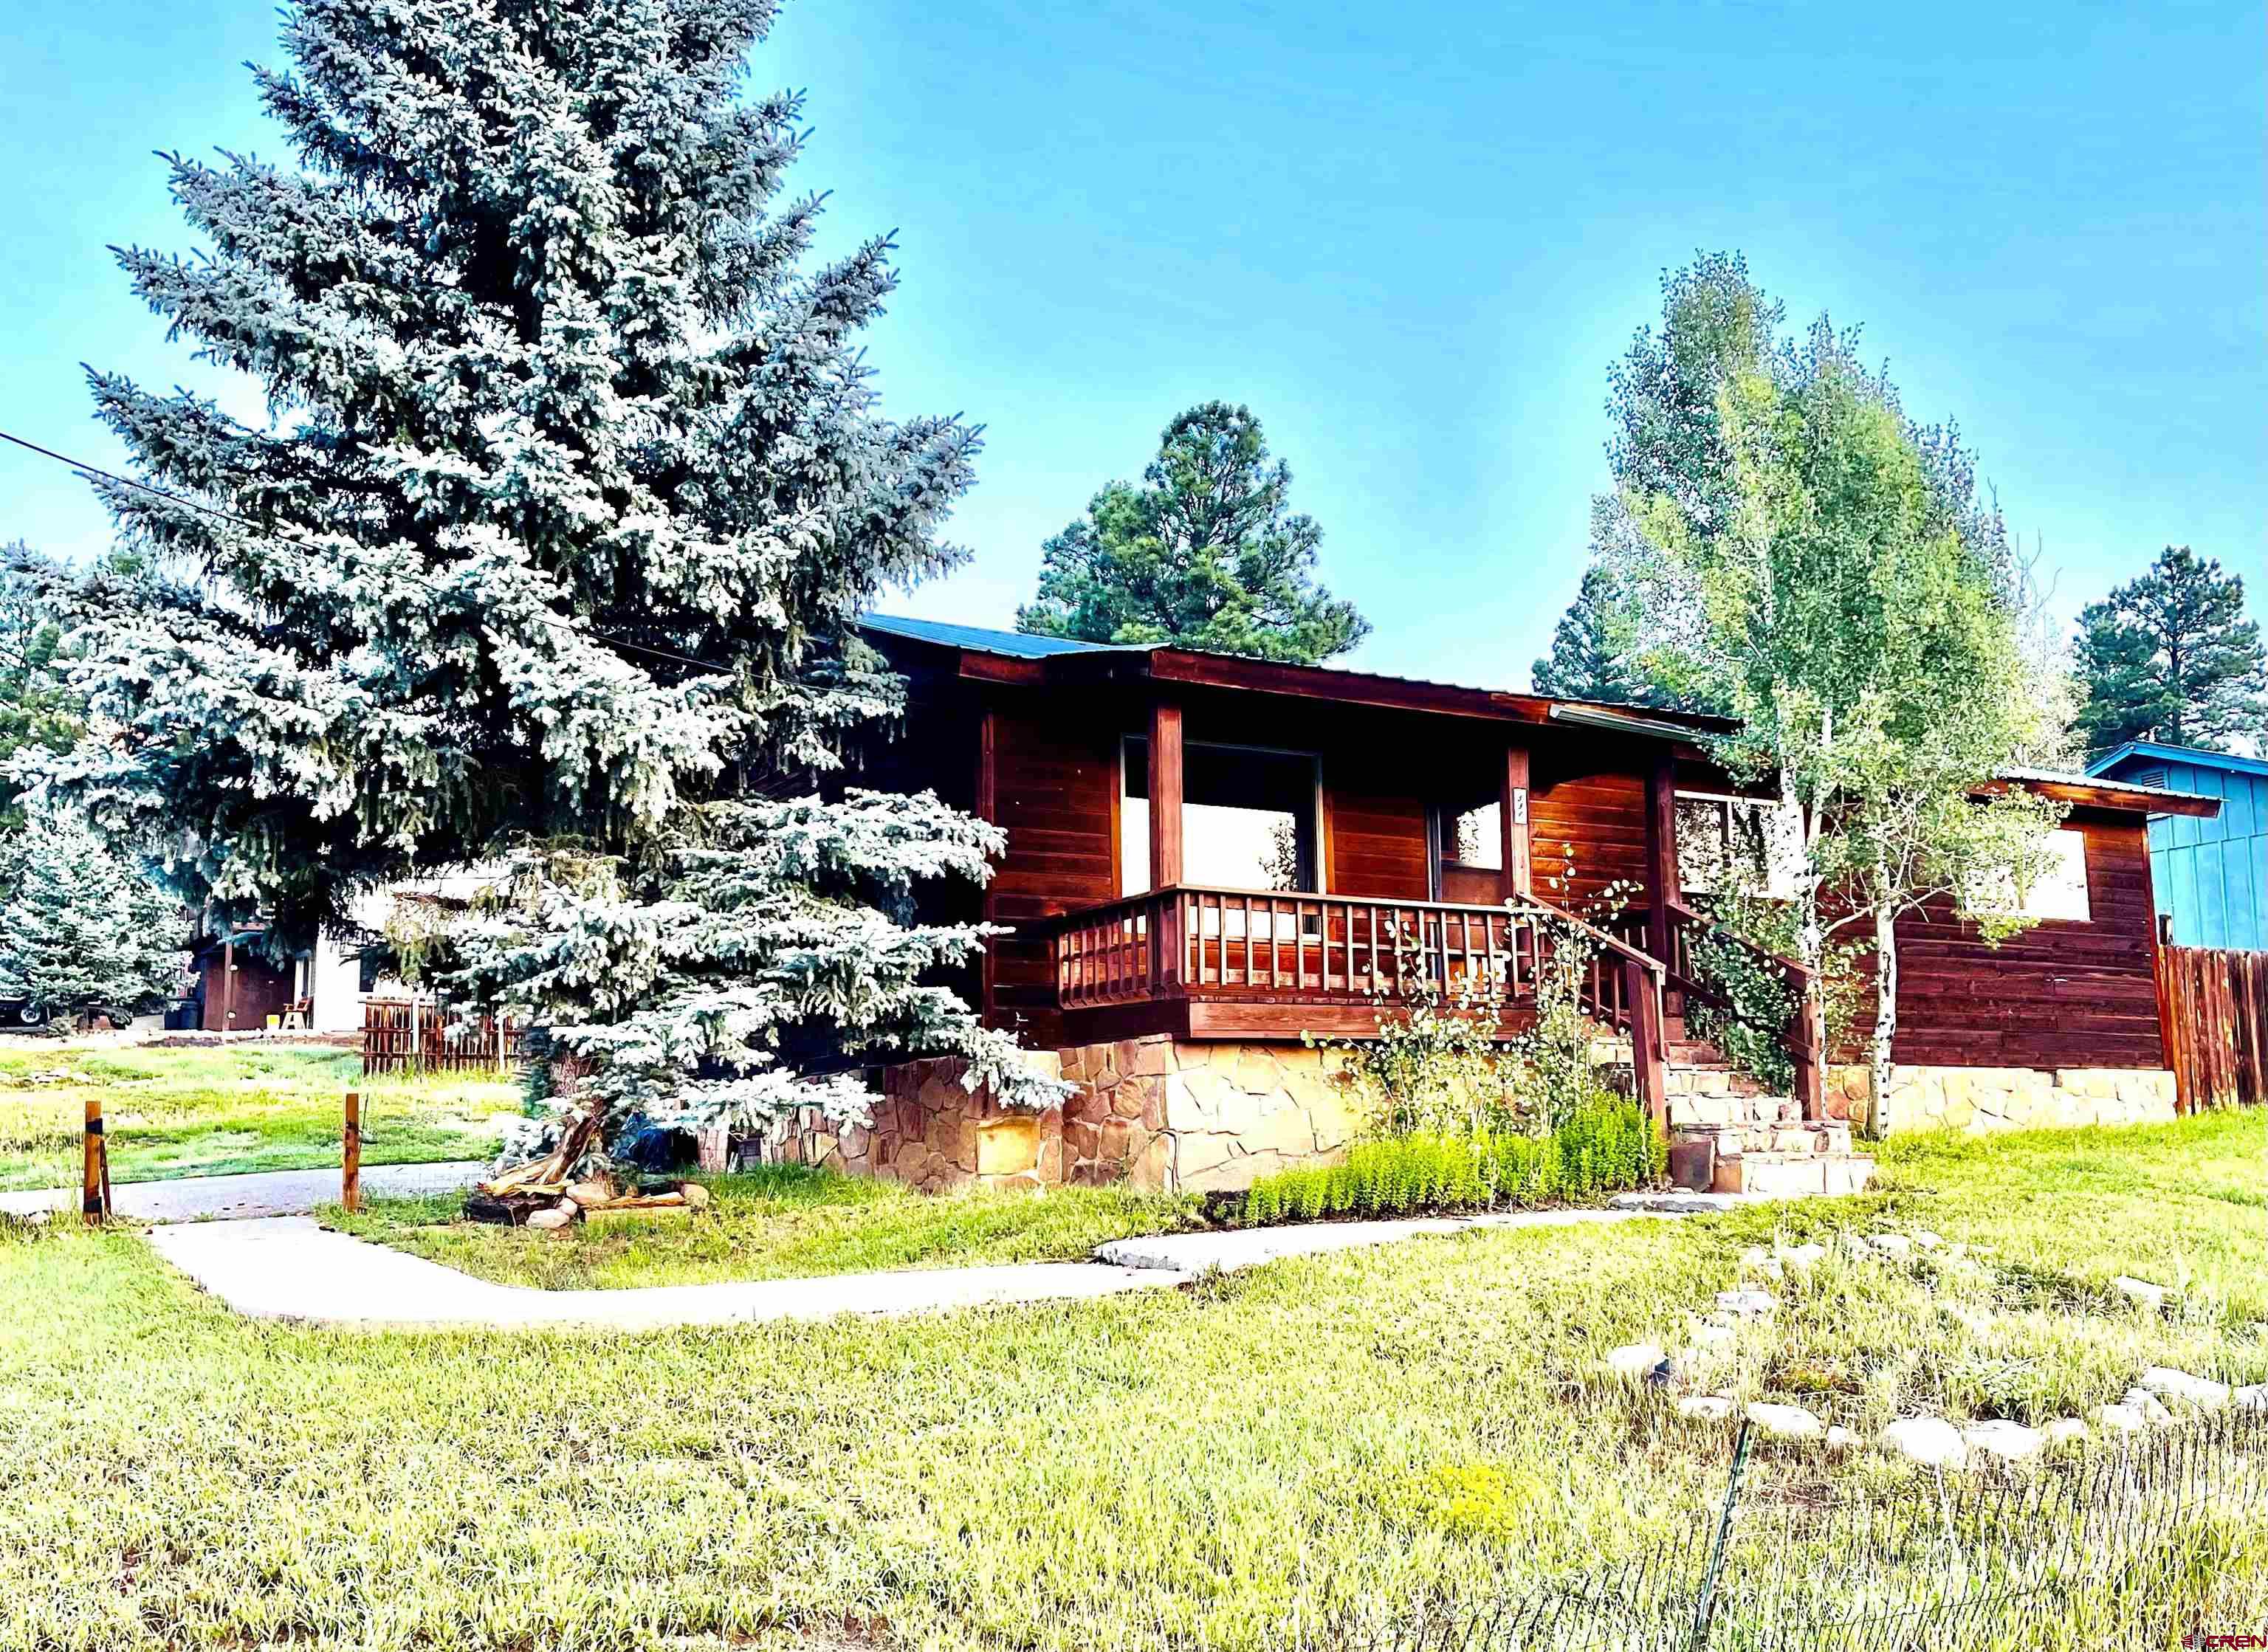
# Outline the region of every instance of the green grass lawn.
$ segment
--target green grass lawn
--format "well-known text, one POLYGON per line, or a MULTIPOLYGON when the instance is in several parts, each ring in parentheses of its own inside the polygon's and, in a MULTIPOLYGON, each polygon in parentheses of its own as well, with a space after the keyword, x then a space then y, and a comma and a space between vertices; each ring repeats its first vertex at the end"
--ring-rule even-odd
MULTIPOLYGON (((2034 1417, 2116 1397, 2147 1362, 2268 1381, 2268 1120, 2256 1112, 2158 1127, 1892 1149, 1881 1194, 1680 1222, 1493 1231, 1286 1263, 1179 1291, 942 1317, 659 1333, 352 1333, 253 1325, 204 1300, 129 1233, 57 1227, 0 1238, 0 1647, 568 1649, 780 1646, 1060 1648, 1278 1646, 1278 1626, 1333 1603, 1482 1598, 1506 1579, 1600 1567, 1659 1540, 1705 1531, 1726 1478, 1731 1436, 1599 1378, 1605 1349, 1665 1332, 1738 1277, 1745 1245, 1892 1222, 1993 1249, 1998 1283, 1930 1291, 1896 1270, 1829 1261, 1790 1295, 1778 1333, 1744 1339, 1725 1380, 1742 1394, 1808 1400, 1863 1428, 1905 1409, 2034 1417), (2103 1300, 2119 1272, 2182 1285, 2176 1313, 2154 1320, 2103 1300)), ((2255 1509, 2217 1513, 2151 1600, 2189 1626, 2257 1633, 2268 1617, 2268 1538, 2255 1509)), ((1896 1477, 1887 1459, 1767 1448, 1749 1466, 1755 1498, 1815 1498, 1896 1477)), ((2061 1610, 2037 1613, 2011 1648, 2145 1645, 2061 1610)), ((1793 1554, 1792 1570, 1844 1557, 1793 1554)))
POLYGON ((104 1104, 113 1182, 333 1165, 340 1163, 343 1093, 352 1088, 364 1095, 364 1163, 371 1164, 485 1157, 497 1150, 501 1117, 518 1111, 517 1085, 467 1076, 363 1077, 357 1051, 254 1043, 180 1048, 26 1039, 0 1045, 0 1191, 75 1185, 79 1178, 85 1099, 90 1088, 99 1089, 104 1104))
POLYGON ((375 1200, 353 1215, 333 1205, 321 1213, 327 1223, 486 1279, 554 1289, 690 1284, 924 1267, 1085 1259, 1105 1240, 1194 1225, 1198 1200, 1131 1193, 1117 1188, 1063 1187, 1042 1193, 999 1192, 932 1198, 887 1182, 834 1175, 805 1167, 780 1166, 748 1174, 700 1178, 713 1195, 707 1210, 581 1225, 550 1234, 461 1221, 462 1195, 375 1200))

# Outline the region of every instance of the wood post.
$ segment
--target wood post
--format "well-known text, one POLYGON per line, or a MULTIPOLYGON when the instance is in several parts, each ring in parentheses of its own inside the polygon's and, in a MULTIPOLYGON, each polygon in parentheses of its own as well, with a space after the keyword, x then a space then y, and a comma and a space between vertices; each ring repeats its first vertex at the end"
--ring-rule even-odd
POLYGON ((1184 876, 1183 838, 1184 762, 1182 708, 1177 704, 1161 701, 1152 705, 1149 745, 1149 804, 1151 888, 1164 889, 1181 885, 1184 876))
POLYGON ((99 1224, 110 1212, 109 1180, 107 1155, 107 1136, 99 1091, 90 1093, 85 1103, 83 1154, 82 1205, 83 1219, 89 1224, 99 1224))
POLYGON ((1666 963, 1672 956, 1669 902, 1682 894, 1678 868, 1675 809, 1675 761, 1674 752, 1665 746, 1657 755, 1646 778, 1646 794, 1647 928, 1647 951, 1666 963))
POLYGON ((224 943, 224 988, 222 1031, 232 1032, 235 1029, 237 984, 237 966, 234 960, 232 938, 224 943))
POLYGON ((362 1141, 361 1101, 359 1092, 350 1091, 345 1094, 342 1149, 342 1206, 349 1211, 359 1210, 359 1178, 362 1141))
POLYGON ((1526 746, 1507 746, 1499 799, 1503 896, 1507 899, 1530 898, 1533 893, 1532 848, 1529 819, 1530 755, 1526 746))
POLYGON ((1669 1125, 1660 990, 1657 975, 1637 959, 1624 958, 1625 997, 1628 1003, 1634 1087, 1639 1104, 1649 1119, 1666 1130, 1669 1125))

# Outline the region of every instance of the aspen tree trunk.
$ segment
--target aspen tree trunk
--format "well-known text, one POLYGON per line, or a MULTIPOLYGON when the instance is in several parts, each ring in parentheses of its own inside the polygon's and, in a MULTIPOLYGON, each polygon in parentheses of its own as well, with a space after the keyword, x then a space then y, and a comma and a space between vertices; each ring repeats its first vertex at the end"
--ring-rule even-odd
POLYGON ((1872 1105, 1870 1109, 1870 1133, 1878 1138, 1885 1134, 1889 1127, 1887 1107, 1893 1068, 1892 1050, 1897 1023, 1898 966, 1893 909, 1887 905, 1878 907, 1873 921, 1876 950, 1876 1011, 1871 1052, 1872 1105))

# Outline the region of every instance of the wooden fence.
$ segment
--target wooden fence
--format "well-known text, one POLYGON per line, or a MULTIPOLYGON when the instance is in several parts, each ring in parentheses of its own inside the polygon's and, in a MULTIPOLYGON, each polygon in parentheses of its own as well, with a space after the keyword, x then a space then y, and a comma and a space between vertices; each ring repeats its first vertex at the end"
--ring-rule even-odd
POLYGON ((523 1024, 508 1018, 500 1024, 492 1016, 464 1020, 450 1009, 408 1000, 366 999, 363 1031, 363 1070, 364 1074, 427 1071, 508 1071, 519 1065, 523 1024))
POLYGON ((2268 1102, 2268 952, 2164 946, 2161 950, 2161 1003, 2169 1064, 2176 1076, 2178 1109, 2183 1112, 2268 1102))

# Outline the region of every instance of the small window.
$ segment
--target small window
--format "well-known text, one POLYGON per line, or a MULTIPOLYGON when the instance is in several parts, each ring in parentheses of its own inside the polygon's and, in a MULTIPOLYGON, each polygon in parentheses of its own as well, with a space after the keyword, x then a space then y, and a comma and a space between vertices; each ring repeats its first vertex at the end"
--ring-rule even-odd
POLYGON ((2003 877, 1964 903, 1971 912, 2017 913, 2025 917, 2045 921, 2091 922, 2091 907, 2087 870, 2085 833, 2063 828, 2049 833, 2042 848, 2048 866, 2019 892, 2012 879, 2003 877))
POLYGON ((1800 821, 1796 813, 1776 800, 1681 791, 1675 800, 1680 883, 1686 892, 1705 894, 1745 890, 1775 899, 1792 899, 1800 890, 1805 861, 1800 821))
POLYGON ((1500 804, 1493 801, 1462 811, 1446 809, 1440 814, 1440 851, 1442 861, 1452 865, 1501 873, 1503 845, 1500 804))
MULTIPOLYGON (((1193 885, 1250 891, 1314 892, 1319 890, 1317 762, 1314 756, 1245 747, 1190 744, 1184 749, 1183 855, 1185 881, 1193 885)), ((1122 889, 1130 894, 1152 888, 1150 871, 1148 740, 1131 737, 1125 740, 1120 839, 1122 889)))

